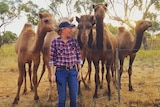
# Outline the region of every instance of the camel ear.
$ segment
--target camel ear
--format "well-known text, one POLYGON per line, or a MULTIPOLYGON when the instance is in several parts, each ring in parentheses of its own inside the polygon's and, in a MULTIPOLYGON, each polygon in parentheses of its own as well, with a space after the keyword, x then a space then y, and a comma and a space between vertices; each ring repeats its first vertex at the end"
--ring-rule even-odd
POLYGON ((43 14, 41 13, 39 13, 39 18, 42 19, 43 18, 43 14))
POLYGON ((107 3, 103 4, 107 7, 108 7, 108 4, 107 3))
POLYGON ((95 4, 92 5, 93 9, 95 8, 95 4))
POLYGON ((71 22, 75 21, 74 20, 74 17, 73 17, 68 20, 71 22))
POLYGON ((92 27, 96 22, 95 21, 95 17, 93 16, 92 15, 90 20, 92 23, 92 27))
POLYGON ((76 20, 79 24, 80 21, 80 18, 76 16, 76 20))

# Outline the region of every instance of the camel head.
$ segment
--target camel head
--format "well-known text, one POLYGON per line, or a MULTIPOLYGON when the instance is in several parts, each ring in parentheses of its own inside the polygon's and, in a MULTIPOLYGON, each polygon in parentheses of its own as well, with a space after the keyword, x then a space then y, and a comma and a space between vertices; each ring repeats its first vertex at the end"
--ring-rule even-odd
POLYGON ((39 17, 38 28, 38 33, 45 33, 50 32, 54 30, 54 25, 55 21, 53 19, 53 15, 49 13, 45 12, 43 13, 39 13, 39 17))
POLYGON ((79 18, 80 17, 76 17, 76 21, 78 22, 78 31, 79 29, 78 34, 78 41, 81 48, 82 48, 83 45, 83 48, 86 48, 91 46, 92 40, 93 39, 92 36, 91 32, 92 34, 92 29, 95 23, 95 21, 94 16, 90 15, 83 15, 79 18))
POLYGON ((122 27, 118 27, 118 32, 124 32, 126 30, 125 27, 121 26, 122 27))
POLYGON ((93 7, 95 13, 95 17, 98 18, 103 18, 104 19, 107 9, 108 4, 106 3, 97 3, 99 4, 94 4, 93 7))
POLYGON ((144 31, 148 29, 148 28, 152 26, 152 22, 150 21, 138 20, 140 21, 136 21, 136 25, 135 30, 140 31, 144 31))

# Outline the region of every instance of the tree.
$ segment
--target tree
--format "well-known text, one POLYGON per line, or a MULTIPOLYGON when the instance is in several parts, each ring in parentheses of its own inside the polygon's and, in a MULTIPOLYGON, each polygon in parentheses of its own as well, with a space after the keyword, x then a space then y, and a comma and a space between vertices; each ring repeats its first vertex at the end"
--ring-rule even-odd
POLYGON ((27 20, 28 22, 34 24, 32 25, 37 25, 38 23, 38 13, 43 12, 49 11, 43 8, 39 8, 38 5, 34 4, 32 1, 28 1, 28 2, 21 5, 21 11, 22 9, 25 13, 27 17, 27 20))
MULTIPOLYGON (((134 27, 132 23, 131 22, 132 18, 131 20, 132 15, 136 12, 140 12, 142 13, 142 17, 140 19, 144 20, 149 19, 154 22, 158 21, 156 19, 159 14, 156 13, 160 10, 160 1, 158 0, 108 0, 109 4, 110 2, 110 8, 108 9, 112 9, 113 13, 111 13, 109 14, 110 18, 119 22, 123 24, 129 25, 128 26, 132 29, 134 29, 134 27), (116 7, 120 7, 123 8, 124 16, 120 16, 118 12, 120 12, 116 10, 116 7), (154 9, 156 11, 151 11, 154 9)), ((148 49, 146 38, 144 35, 143 41, 144 49, 148 49)))
POLYGON ((8 44, 13 42, 17 39, 17 35, 16 34, 11 32, 12 31, 5 31, 2 36, 3 42, 3 44, 8 44))
POLYGON ((50 0, 50 3, 47 3, 47 1, 46 2, 48 5, 49 7, 58 18, 66 17, 66 15, 65 17, 63 13, 62 15, 62 10, 64 12, 65 9, 67 13, 67 18, 68 16, 70 18, 73 13, 74 12, 72 8, 71 8, 74 2, 74 0, 50 0), (60 9, 64 8, 63 9, 63 10, 60 9))
POLYGON ((82 12, 86 14, 91 14, 93 10, 92 5, 92 4, 101 2, 105 2, 105 0, 77 0, 74 5, 75 11, 79 13, 83 13, 82 12))
POLYGON ((13 1, 9 0, 3 0, 1 1, 0 2, 0 32, 2 32, 2 28, 4 28, 3 32, 5 30, 5 26, 6 26, 11 23, 14 19, 18 18, 20 14, 20 7, 19 9, 21 1, 19 0, 11 0, 13 1))
POLYGON ((110 24, 107 24, 108 27, 112 34, 116 35, 118 31, 118 28, 109 23, 110 24))

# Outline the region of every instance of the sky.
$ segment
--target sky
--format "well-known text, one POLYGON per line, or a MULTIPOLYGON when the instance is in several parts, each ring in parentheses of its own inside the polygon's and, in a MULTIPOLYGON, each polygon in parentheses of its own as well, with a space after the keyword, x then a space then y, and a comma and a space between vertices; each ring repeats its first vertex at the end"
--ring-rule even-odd
MULTIPOLYGON (((6 27, 6 30, 9 30, 17 34, 18 35, 19 35, 23 27, 23 26, 27 21, 27 19, 25 15, 24 14, 18 19, 14 20, 11 24, 6 27)), ((46 1, 49 3, 49 1, 47 0, 33 0, 31 1, 41 7, 46 8, 44 9, 48 8, 46 1)), ((142 14, 139 12, 135 11, 135 12, 132 16, 132 20, 137 20, 142 17, 142 14)), ((112 23, 114 26, 120 26, 120 23, 116 21, 110 20, 108 16, 106 16, 105 21, 106 22, 112 23)), ((122 8, 117 6, 114 6, 118 8, 115 10, 119 12, 116 13, 121 13, 118 15, 123 16, 124 13, 123 12, 122 8)), ((65 9, 63 8, 61 8, 62 14, 65 16, 67 16, 67 13, 65 9)), ((22 0, 24 3, 28 1, 29 0, 22 0)), ((75 14, 73 15, 76 16, 78 15, 79 16, 81 15, 75 14)), ((76 24, 76 21, 72 22, 76 24)), ((109 13, 109 10, 108 11, 109 13)))

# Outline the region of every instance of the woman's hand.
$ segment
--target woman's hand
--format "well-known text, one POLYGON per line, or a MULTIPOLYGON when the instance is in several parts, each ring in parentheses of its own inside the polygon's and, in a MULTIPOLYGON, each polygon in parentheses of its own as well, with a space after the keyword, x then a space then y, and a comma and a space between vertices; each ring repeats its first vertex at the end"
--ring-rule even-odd
POLYGON ((77 77, 78 81, 81 81, 82 80, 82 76, 81 71, 78 71, 78 73, 77 77))
POLYGON ((51 75, 51 82, 56 82, 56 78, 55 74, 53 75, 51 75))

